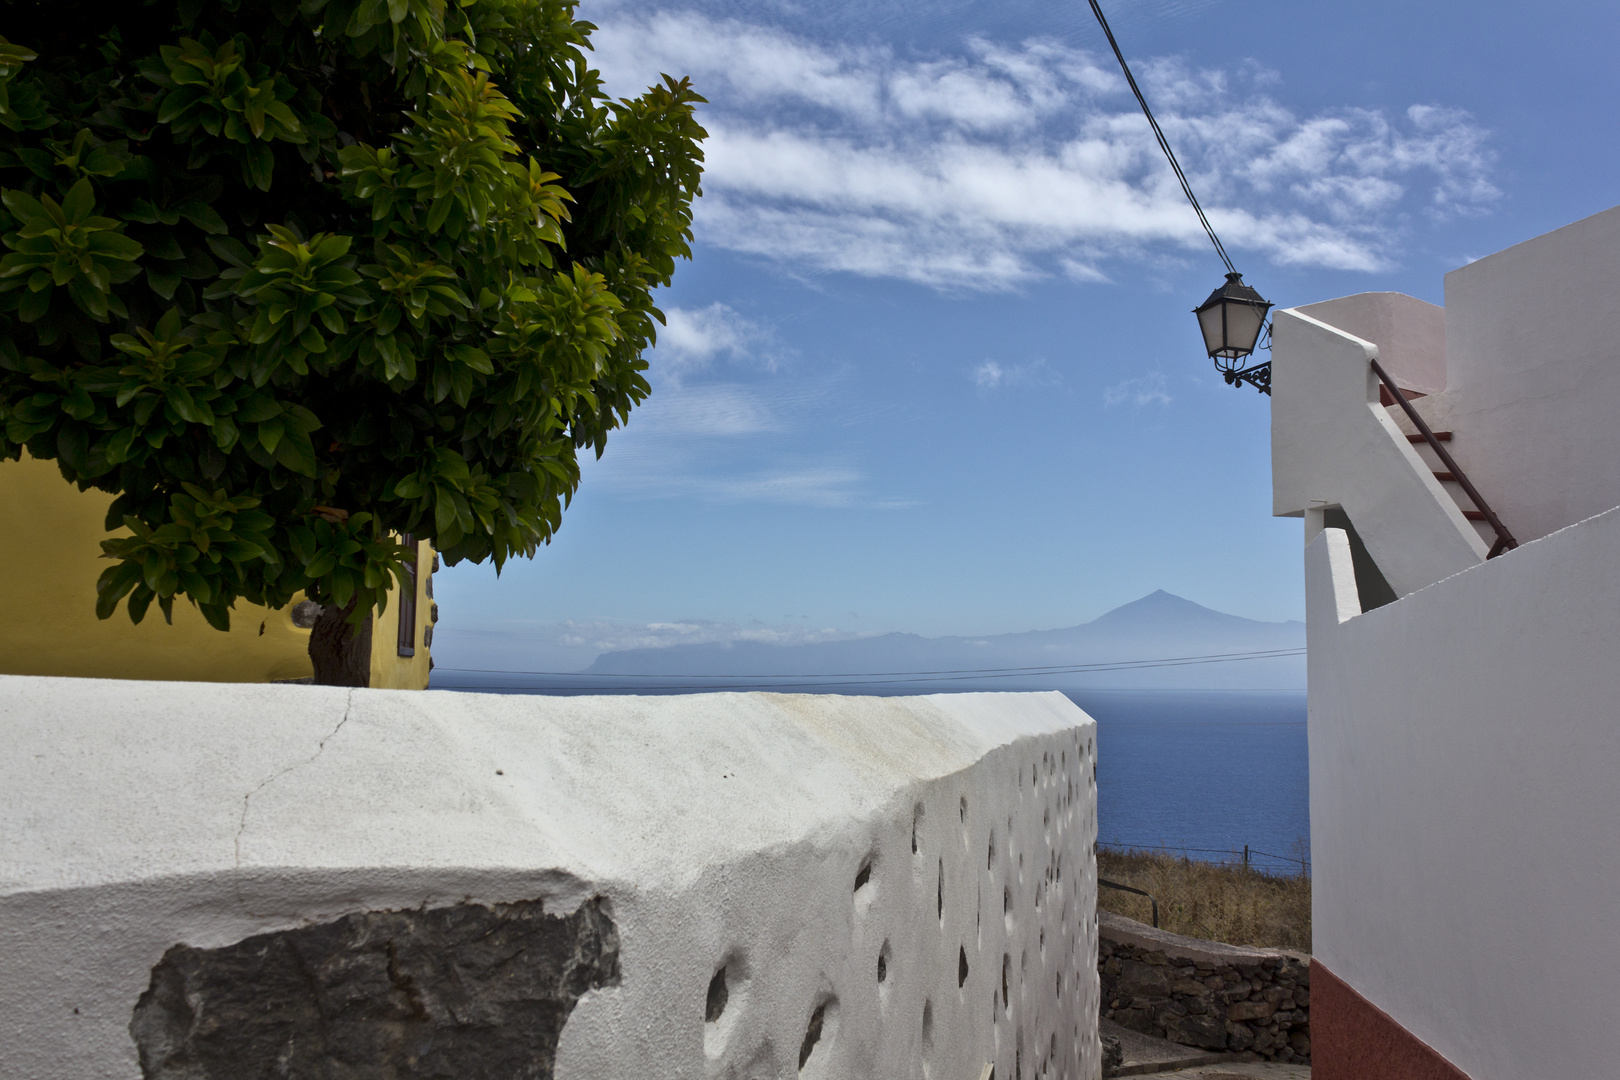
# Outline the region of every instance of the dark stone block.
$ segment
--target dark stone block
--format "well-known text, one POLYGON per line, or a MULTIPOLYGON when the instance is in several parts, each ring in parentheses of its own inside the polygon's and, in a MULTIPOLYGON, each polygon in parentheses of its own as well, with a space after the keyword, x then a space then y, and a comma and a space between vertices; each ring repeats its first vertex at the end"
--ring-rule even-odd
POLYGON ((1170 981, 1164 968, 1135 961, 1127 960, 1122 963, 1119 984, 1123 992, 1154 997, 1169 996, 1170 981))
POLYGON ((1160 1032, 1154 1023, 1152 1015, 1147 1009, 1123 1009, 1116 1012, 1114 1018, 1121 1026, 1143 1034, 1158 1036, 1160 1032))
POLYGON ((558 1037, 578 998, 590 989, 619 983, 618 937, 599 898, 567 916, 545 916, 540 900, 489 907, 469 904, 431 910, 369 912, 350 915, 331 923, 260 935, 215 950, 174 945, 154 968, 150 986, 137 1003, 130 1026, 146 1080, 550 1080, 558 1037))
POLYGON ((1101 1035, 1103 1075, 1108 1076, 1116 1075, 1115 1071, 1123 1064, 1123 1050, 1120 1040, 1116 1037, 1108 1035, 1101 1035))
POLYGON ((1226 1049, 1228 1034, 1226 1025, 1218 1019, 1208 1016, 1189 1016, 1183 1017, 1167 1018, 1164 1036, 1177 1043, 1213 1050, 1226 1049))

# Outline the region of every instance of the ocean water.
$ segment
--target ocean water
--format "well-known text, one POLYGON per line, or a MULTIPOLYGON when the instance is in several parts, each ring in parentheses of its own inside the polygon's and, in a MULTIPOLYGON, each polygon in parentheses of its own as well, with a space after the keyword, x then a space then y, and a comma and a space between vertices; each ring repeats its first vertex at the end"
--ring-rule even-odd
MULTIPOLYGON (((1098 792, 1099 842, 1109 845, 1168 848, 1208 862, 1239 858, 1247 845, 1254 866, 1277 870, 1298 869, 1309 861, 1308 769, 1306 747, 1306 700, 1304 691, 1215 691, 1063 690, 1098 722, 1098 792)), ((581 676, 550 680, 458 672, 434 675, 432 688, 478 692, 567 695, 628 693, 634 690, 581 676)), ((708 688, 659 679, 639 692, 688 693, 708 688)), ((960 684, 897 690, 841 688, 839 692, 926 693, 963 690, 960 684)))
POLYGON ((1253 866, 1276 870, 1298 870, 1309 862, 1309 803, 1305 693, 1301 691, 1078 691, 1067 694, 1098 721, 1098 841, 1110 845, 1169 848, 1209 862, 1237 858, 1248 845, 1253 866))

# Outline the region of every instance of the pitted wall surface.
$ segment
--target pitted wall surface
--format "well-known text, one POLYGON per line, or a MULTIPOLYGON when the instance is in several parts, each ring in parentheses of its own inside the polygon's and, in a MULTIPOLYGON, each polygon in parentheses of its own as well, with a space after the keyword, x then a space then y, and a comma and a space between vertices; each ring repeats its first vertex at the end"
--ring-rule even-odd
MULTIPOLYGON (((455 945, 420 928, 526 905, 557 918, 593 906, 613 927, 618 975, 580 984, 552 1050, 528 1053, 534 1076, 775 1078, 979 1076, 987 1065, 1004 1078, 1098 1077, 1095 881, 1095 724, 1060 694, 974 694, 910 698, 841 698, 752 694, 557 699, 292 687, 263 688, 0 678, 0 859, 0 1036, 18 1073, 43 1080, 142 1076, 136 1004, 148 993, 148 1027, 184 1033, 183 1009, 157 1023, 156 995, 209 982, 203 959, 240 961, 245 941, 355 940, 367 964, 389 955, 384 940, 427 951, 392 971, 443 972, 455 945)), ((382 1008, 411 1010, 410 979, 376 983, 382 1008)), ((528 964, 547 952, 516 949, 509 961, 533 989, 550 977, 528 964)), ((428 1076, 404 1056, 376 1077, 428 1076)), ((438 1022, 427 1012, 388 1020, 424 1032, 438 1022)), ((532 1011, 545 995, 522 990, 513 1009, 532 1011)), ((498 1035, 499 993, 484 1015, 498 1035)))

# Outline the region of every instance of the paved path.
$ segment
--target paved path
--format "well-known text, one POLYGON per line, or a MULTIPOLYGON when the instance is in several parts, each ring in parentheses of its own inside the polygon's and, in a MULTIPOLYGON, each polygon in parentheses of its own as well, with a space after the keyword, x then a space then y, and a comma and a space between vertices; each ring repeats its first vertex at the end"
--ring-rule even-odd
POLYGON ((1309 1066, 1256 1061, 1233 1060, 1237 1055, 1201 1050, 1126 1029, 1111 1020, 1103 1019, 1100 1026, 1102 1034, 1119 1038, 1124 1056, 1123 1064, 1109 1075, 1119 1077, 1150 1075, 1183 1080, 1309 1080, 1309 1066))
POLYGON ((1192 1068, 1161 1073, 1160 1077, 1177 1080, 1310 1080, 1310 1067, 1305 1065, 1264 1062, 1226 1062, 1218 1064, 1198 1066, 1192 1068))

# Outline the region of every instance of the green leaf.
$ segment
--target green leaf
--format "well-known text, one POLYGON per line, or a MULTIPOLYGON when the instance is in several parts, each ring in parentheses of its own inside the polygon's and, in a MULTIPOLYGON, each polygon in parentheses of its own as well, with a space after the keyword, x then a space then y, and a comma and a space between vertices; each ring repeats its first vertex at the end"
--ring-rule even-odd
POLYGON ((494 367, 487 353, 480 349, 467 345, 457 345, 452 348, 451 352, 460 362, 473 370, 486 375, 494 374, 494 367))
POLYGON ((148 268, 147 275, 148 283, 154 292, 166 300, 172 299, 182 280, 179 274, 167 272, 155 266, 148 268))
POLYGON ((258 424, 257 435, 259 443, 267 453, 273 454, 285 433, 285 425, 281 418, 277 417, 258 424))
POLYGON ((252 267, 254 260, 250 251, 236 239, 228 236, 210 236, 207 240, 209 248, 219 257, 234 267, 245 270, 252 267))
POLYGON ((0 201, 12 215, 22 221, 45 217, 46 213, 40 201, 22 190, 4 189, 0 194, 0 201))
POLYGON ((75 182, 62 203, 62 211, 70 222, 79 222, 88 217, 94 208, 95 200, 94 190, 87 178, 75 182))
POLYGON ((223 234, 227 232, 227 226, 224 220, 215 210, 204 203, 194 201, 180 204, 176 209, 180 215, 208 234, 223 234))

